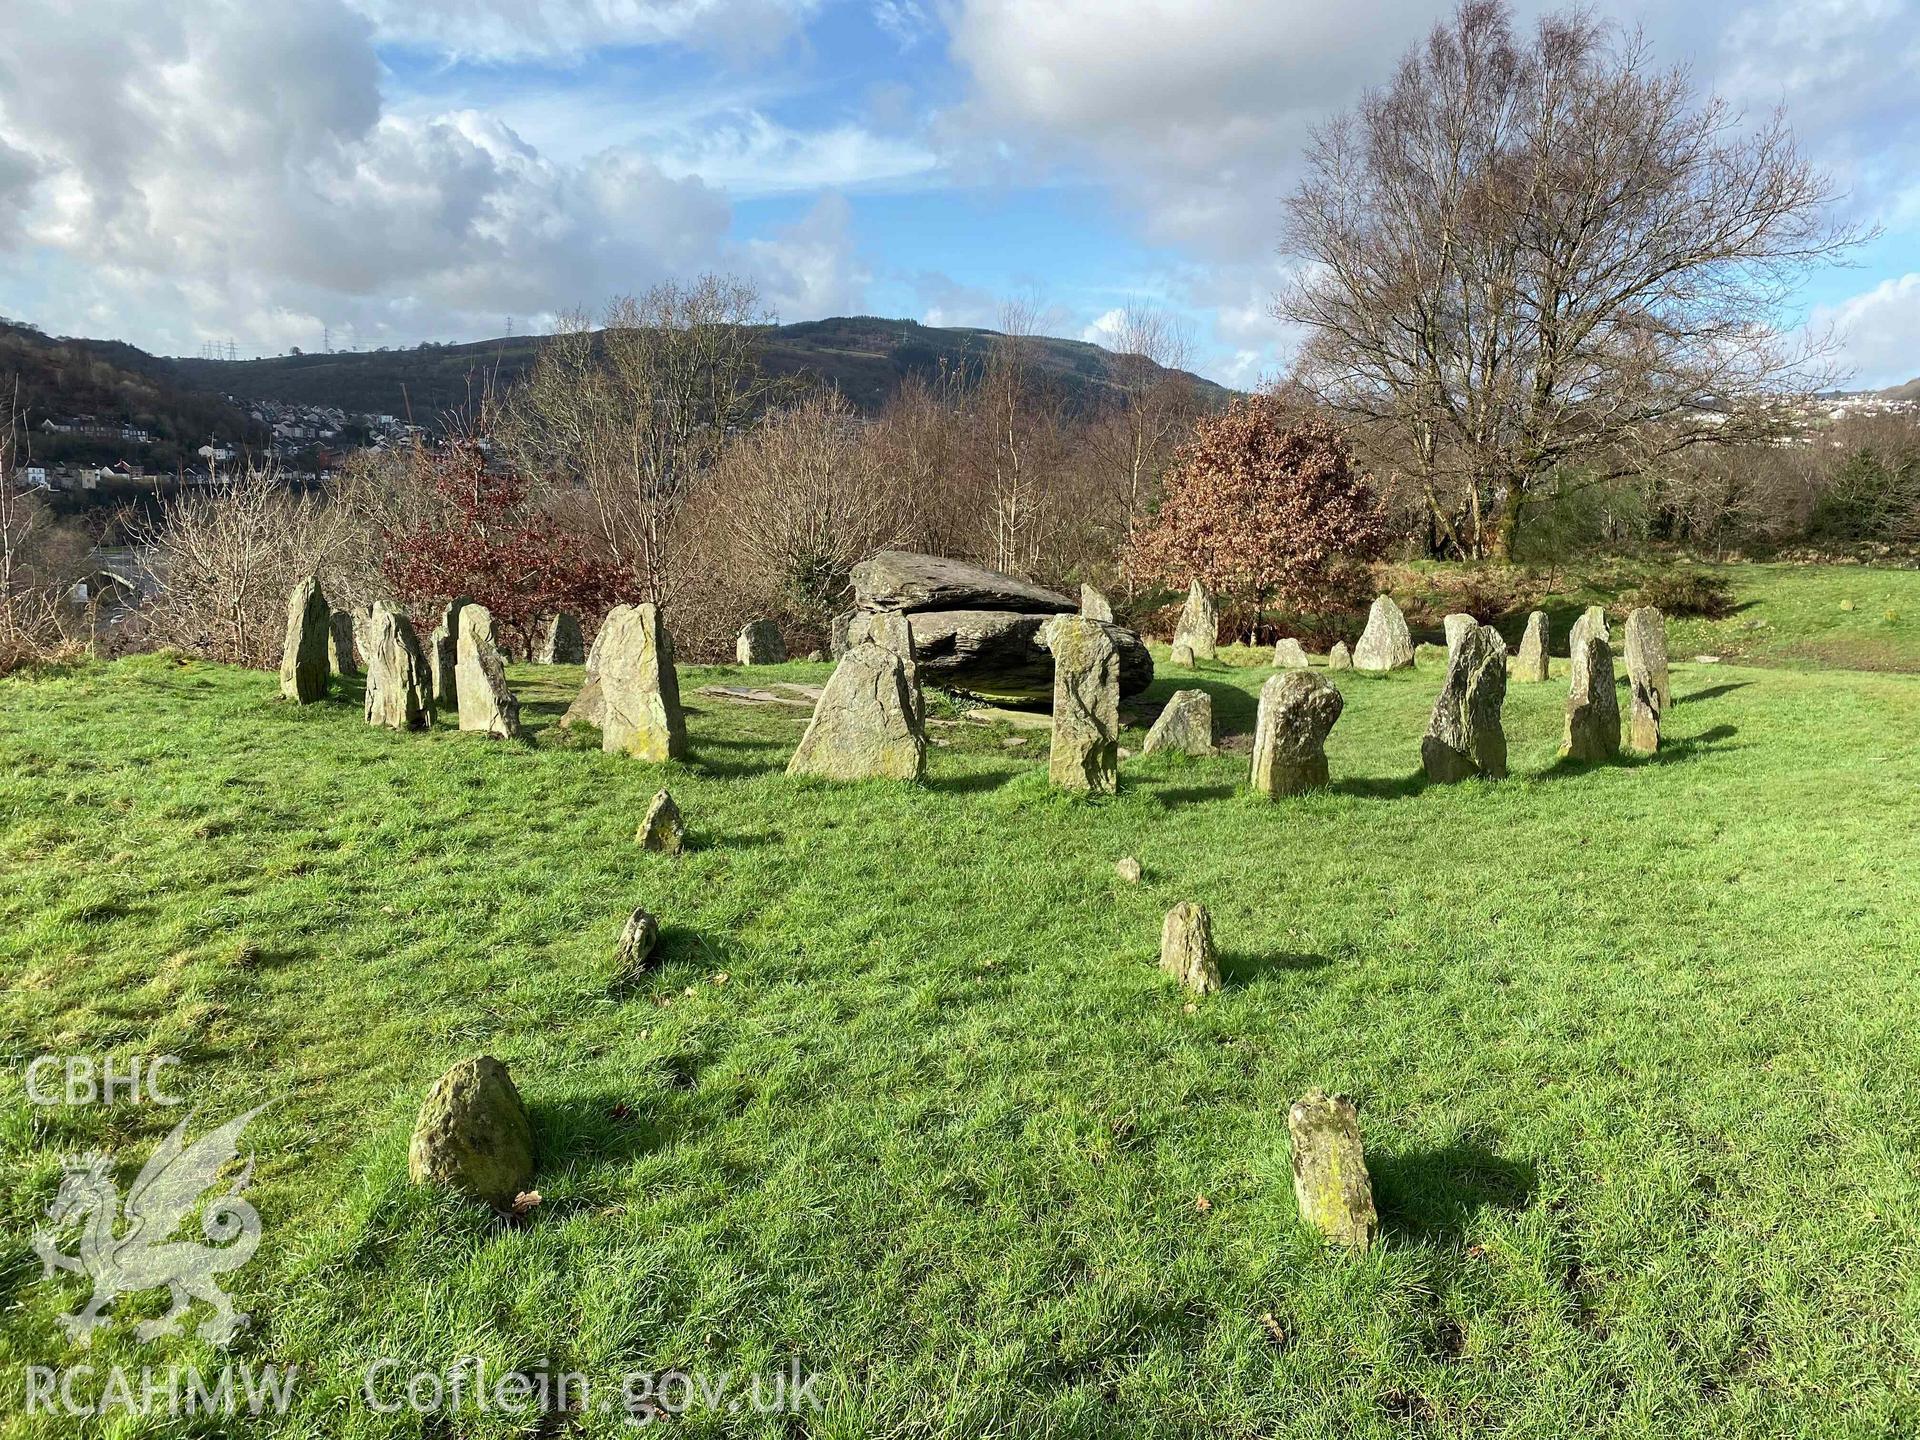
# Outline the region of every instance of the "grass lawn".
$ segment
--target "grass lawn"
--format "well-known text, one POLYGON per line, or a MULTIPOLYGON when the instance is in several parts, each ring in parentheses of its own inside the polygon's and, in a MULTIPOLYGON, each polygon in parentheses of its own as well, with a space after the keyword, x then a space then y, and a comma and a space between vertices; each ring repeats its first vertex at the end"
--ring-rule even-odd
MULTIPOLYGON (((1670 743, 1661 756, 1587 770, 1556 764, 1565 681, 1509 689, 1510 781, 1429 788, 1415 777, 1437 672, 1337 676, 1348 706, 1329 743, 1333 789, 1274 805, 1247 793, 1244 757, 1129 759, 1118 798, 1079 801, 1046 788, 1043 735, 941 723, 924 786, 812 784, 781 773, 806 712, 721 704, 696 692, 742 671, 686 669, 693 760, 657 768, 583 747, 556 727, 579 670, 514 667, 534 742, 371 730, 349 695, 301 710, 276 701, 273 676, 150 656, 0 684, 0 1227, 0 1432, 66 1436, 94 1423, 23 1412, 25 1366, 222 1364, 193 1337, 138 1344, 123 1317, 79 1351, 54 1323, 87 1293, 79 1276, 43 1281, 30 1244, 72 1151, 112 1149, 121 1189, 183 1109, 27 1104, 23 1063, 39 1054, 181 1055, 170 1081, 208 1126, 271 1099, 248 1132, 262 1247, 225 1281, 252 1320, 233 1357, 300 1368, 293 1409, 248 1434, 485 1436, 629 1434, 616 1407, 563 1416, 377 1414, 359 1393, 370 1360, 438 1372, 471 1355, 498 1373, 580 1371, 610 1400, 627 1372, 821 1372, 809 1410, 774 1417, 695 1404, 671 1433, 776 1436, 1872 1436, 1920 1430, 1920 826, 1920 675, 1687 663, 1706 643, 1677 625, 1670 743), (423 1091, 452 1061, 485 1052, 507 1061, 536 1118, 543 1203, 518 1225, 407 1184, 406 1142, 423 1091), (1314 1084, 1357 1097, 1385 1234, 1363 1259, 1326 1252, 1294 1213, 1285 1109, 1314 1084), (1161 914, 1186 898, 1210 907, 1227 988, 1193 1005, 1154 966, 1161 914), (636 986, 616 984, 611 957, 626 911, 642 902, 663 918, 665 965, 636 986), (632 829, 663 782, 686 812, 696 847, 678 859, 637 852, 632 829), (1146 875, 1130 887, 1111 868, 1130 853, 1146 875)), ((1148 701, 1194 683, 1211 691, 1222 731, 1247 731, 1263 669, 1164 665, 1148 701)), ((1920 576, 1848 570, 1821 582, 1861 596, 1841 634, 1884 596, 1913 644, 1920 576)), ((1782 571, 1747 615, 1824 614, 1782 571)), ((115 1418, 118 1435, 233 1434, 229 1422, 115 1418)), ((125 1317, 158 1315, 159 1290, 120 1301, 125 1317)), ((795 664, 751 677, 817 680, 828 667, 795 664)))

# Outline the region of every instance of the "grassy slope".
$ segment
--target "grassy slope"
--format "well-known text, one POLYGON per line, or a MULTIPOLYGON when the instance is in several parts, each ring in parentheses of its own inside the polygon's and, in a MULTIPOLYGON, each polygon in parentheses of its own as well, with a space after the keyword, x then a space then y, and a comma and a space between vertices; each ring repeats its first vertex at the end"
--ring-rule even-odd
MULTIPOLYGON (((1667 752, 1585 772, 1554 764, 1564 683, 1511 689, 1512 781, 1430 789, 1411 778, 1436 675, 1346 676, 1330 793, 1270 806, 1244 793, 1244 758, 1129 761, 1118 799, 1082 803, 1045 789, 1039 740, 944 726, 926 787, 817 785, 780 773, 802 713, 722 706, 692 693, 695 763, 659 769, 571 747, 546 727, 531 747, 370 731, 349 701, 296 710, 274 701, 272 677, 151 657, 0 686, 0 1033, 6 1052, 178 1053, 204 1119, 275 1098, 250 1133, 267 1241, 232 1286, 256 1322, 239 1353, 304 1369, 292 1434, 521 1434, 497 1414, 438 1429, 348 1403, 357 1368, 376 1353, 435 1368, 472 1353, 500 1368, 775 1370, 797 1354, 831 1375, 805 1434, 1875 1435, 1920 1426, 1920 1094, 1920 902, 1920 677, 1679 665, 1667 752), (507 1059, 537 1117, 545 1204, 511 1229, 405 1183, 405 1141, 422 1091, 450 1061, 485 1050, 507 1059), (1363 1261, 1325 1255, 1293 1215, 1284 1110, 1314 1083, 1358 1096, 1389 1238, 1363 1261), (1186 897, 1211 907, 1229 987, 1191 1008, 1152 965, 1161 912, 1186 897), (631 991, 611 985, 610 955, 625 910, 642 901, 666 919, 665 970, 631 991), (636 853, 629 838, 650 791, 670 781, 700 844, 679 860, 636 853), (1129 888, 1109 868, 1131 852, 1148 873, 1129 888)), ((0 1089, 0 1426, 21 1431, 19 1366, 77 1360, 52 1322, 82 1296, 77 1280, 42 1284, 25 1239, 52 1197, 62 1151, 116 1147, 122 1181, 178 1114, 151 1108, 29 1109, 15 1069, 0 1089)), ((1245 730, 1262 671, 1212 667, 1159 680, 1211 689, 1224 729, 1245 730)), ((212 1358, 192 1339, 143 1348, 118 1324, 84 1358, 138 1364, 212 1358)), ((515 669, 536 723, 550 728, 578 672, 515 669)), ((772 1420, 694 1413, 684 1434, 797 1433, 772 1420)))

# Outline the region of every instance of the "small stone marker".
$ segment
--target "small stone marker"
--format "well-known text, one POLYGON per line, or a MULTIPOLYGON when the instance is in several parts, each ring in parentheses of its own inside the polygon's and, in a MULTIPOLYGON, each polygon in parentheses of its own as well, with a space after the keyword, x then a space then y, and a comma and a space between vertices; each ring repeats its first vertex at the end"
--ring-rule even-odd
POLYGON ((1297 638, 1283 638, 1276 643, 1272 662, 1275 669, 1308 669, 1310 664, 1309 657, 1297 638))
POLYGON ((344 610, 333 610, 329 617, 328 661, 330 674, 336 677, 358 677, 360 670, 356 658, 356 633, 355 618, 351 612, 344 610))
POLYGON ((534 1172, 534 1147, 530 1118, 505 1065, 492 1056, 481 1056, 456 1065, 432 1086, 419 1113, 409 1148, 409 1175, 415 1184, 441 1184, 505 1211, 532 1182, 534 1172))
POLYGON ((1329 651, 1326 669, 1331 671, 1340 670, 1350 670, 1354 668, 1351 650, 1344 641, 1336 641, 1329 651))
POLYGON ((1080 588, 1080 615, 1084 618, 1110 623, 1114 623, 1114 614, 1111 603, 1103 593, 1092 585, 1083 583, 1080 588))
POLYGON ((1410 667, 1414 664, 1414 646, 1404 616, 1390 596, 1381 595, 1373 602, 1365 629, 1353 652, 1353 666, 1360 671, 1381 672, 1410 667))
POLYGON ((503 661, 495 643, 490 611, 484 606, 469 603, 459 612, 456 672, 459 730, 512 740, 522 737, 518 701, 507 685, 503 661))
POLYGON ((1294 1189, 1300 1217, 1330 1241, 1359 1251, 1367 1251, 1377 1234, 1378 1218, 1353 1101, 1344 1095, 1329 1096, 1317 1087, 1290 1108, 1288 1119, 1294 1189))
POLYGON ((583 663, 586 649, 583 632, 578 619, 569 612, 559 612, 549 618, 535 656, 536 663, 552 665, 583 663))
POLYGON ((1131 884, 1139 883, 1142 877, 1142 867, 1136 858, 1129 856, 1116 861, 1114 867, 1115 872, 1122 881, 1131 884))
POLYGON ((927 748, 917 676, 911 664, 885 645, 868 639, 853 645, 841 658, 814 707, 812 717, 788 765, 788 775, 812 775, 834 780, 884 779, 917 780, 923 776, 927 748))
POLYGON ((1216 654, 1218 619, 1214 600, 1197 577, 1191 581, 1188 596, 1172 639, 1175 647, 1186 645, 1196 659, 1214 659, 1216 654))
POLYGON ((1328 770, 1324 747, 1325 739, 1342 712, 1344 701, 1338 689, 1323 676, 1307 671, 1288 671, 1270 677, 1262 687, 1256 721, 1250 782, 1256 791, 1271 798, 1301 793, 1328 784, 1328 770))
POLYGON ((563 715, 560 724, 562 729, 570 729, 579 723, 600 727, 604 720, 604 701, 599 675, 600 635, 605 633, 604 624, 587 652, 582 688, 563 715))
POLYGON ((1517 681, 1531 683, 1545 682, 1548 678, 1549 656, 1549 621, 1545 611, 1535 610, 1529 614, 1520 648, 1511 669, 1511 677, 1517 681))
POLYGON ((432 723, 434 710, 430 669, 408 616, 383 602, 375 603, 367 626, 365 716, 368 724, 397 729, 427 729, 432 723))
POLYGON ((1196 663, 1196 656, 1191 646, 1176 642, 1171 648, 1169 663, 1187 668, 1193 668, 1196 663))
POLYGON ((629 979, 649 969, 659 937, 659 923, 656 917, 643 907, 636 907, 625 921, 615 954, 615 972, 617 977, 629 979))
POLYGON ((444 607, 440 621, 429 637, 428 652, 435 706, 442 709, 455 710, 458 702, 456 676, 458 653, 459 612, 471 602, 464 597, 456 597, 444 607))
POLYGON ((1164 918, 1160 952, 1160 968, 1192 991, 1202 994, 1218 992, 1222 985, 1214 950, 1209 915, 1205 907, 1193 902, 1183 902, 1170 909, 1164 918))
POLYGON ((1214 750, 1211 698, 1204 690, 1186 689, 1173 693, 1150 729, 1143 744, 1143 754, 1167 752, 1198 756, 1212 755, 1214 750))
POLYGON ((688 748, 671 640, 656 606, 650 603, 616 606, 607 616, 595 646, 598 657, 603 750, 655 762, 682 759, 688 748))
POLYGON ((1634 749, 1649 753, 1658 752, 1662 722, 1671 704, 1670 681, 1663 614, 1655 607, 1639 607, 1630 613, 1625 624, 1625 645, 1630 694, 1629 739, 1634 749))
POLYGON ((683 853, 685 846, 685 829, 680 811, 667 790, 662 789, 654 795, 635 837, 644 850, 675 855, 683 853))
POLYGON ((766 665, 783 663, 787 658, 784 640, 776 623, 764 618, 750 621, 740 631, 736 641, 736 662, 741 665, 766 665))
POLYGON ((1474 776, 1496 779, 1507 776, 1507 748, 1502 725, 1502 710, 1507 682, 1507 654, 1504 642, 1492 626, 1475 626, 1454 643, 1445 680, 1437 698, 1421 748, 1422 763, 1429 781, 1448 784, 1474 776))
POLYGON ((1573 658, 1579 655, 1582 641, 1590 636, 1599 638, 1611 645, 1611 636, 1604 609, 1600 606, 1594 605, 1588 607, 1574 623, 1569 634, 1569 657, 1573 658))
POLYGON ((1478 627, 1478 623, 1473 615, 1462 612, 1453 612, 1443 618, 1446 648, 1450 654, 1455 650, 1463 637, 1478 627))
POLYGON ((1077 616, 1060 616, 1046 623, 1045 638, 1055 660, 1052 737, 1048 776, 1055 787, 1101 794, 1117 793, 1120 652, 1106 625, 1077 616))
POLYGON ((331 632, 331 612, 317 578, 309 576, 295 586, 288 597, 280 683, 282 695, 298 704, 314 703, 327 697, 329 679, 329 639, 331 632))
POLYGON ((850 646, 850 626, 858 612, 850 611, 834 615, 830 622, 828 651, 830 658, 837 661, 850 646))
POLYGON ((1611 651, 1606 640, 1588 635, 1573 659, 1573 670, 1566 710, 1565 738, 1560 753, 1562 757, 1585 762, 1603 761, 1617 756, 1620 746, 1620 721, 1611 651))

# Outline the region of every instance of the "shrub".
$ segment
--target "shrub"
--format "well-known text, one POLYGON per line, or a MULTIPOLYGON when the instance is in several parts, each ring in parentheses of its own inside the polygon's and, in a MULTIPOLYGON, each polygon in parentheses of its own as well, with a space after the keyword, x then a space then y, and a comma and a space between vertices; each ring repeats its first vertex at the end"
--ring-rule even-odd
POLYGON ((1637 604, 1654 606, 1669 616, 1694 616, 1712 619, 1724 618, 1734 612, 1735 602, 1729 584, 1719 576, 1697 571, 1674 571, 1653 578, 1642 585, 1632 598, 1637 604))

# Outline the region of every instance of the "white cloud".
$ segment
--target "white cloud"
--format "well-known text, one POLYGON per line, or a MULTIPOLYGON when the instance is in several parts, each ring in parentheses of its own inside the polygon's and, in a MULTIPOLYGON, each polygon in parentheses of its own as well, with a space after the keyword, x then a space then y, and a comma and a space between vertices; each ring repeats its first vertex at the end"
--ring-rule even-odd
POLYGON ((1920 273, 1910 273, 1883 281, 1872 289, 1831 306, 1816 307, 1810 322, 1816 333, 1831 328, 1841 347, 1841 361, 1854 371, 1851 385, 1860 388, 1886 388, 1920 376, 1920 273))
POLYGON ((657 153, 667 173, 699 177, 740 197, 852 187, 867 184, 902 181, 930 173, 938 163, 933 153, 917 142, 877 134, 853 124, 803 132, 778 124, 756 111, 740 115, 709 118, 701 127, 664 139, 657 153))
POLYGON ((854 250, 851 208, 843 196, 829 195, 822 198, 804 217, 767 238, 748 241, 745 250, 753 273, 761 280, 764 300, 782 317, 811 317, 864 310, 866 287, 872 275, 854 250))
POLYGON ((746 58, 774 51, 790 39, 797 27, 817 8, 818 0, 351 0, 373 22, 381 41, 423 47, 457 57, 493 61, 574 57, 599 48, 677 43, 746 58))

